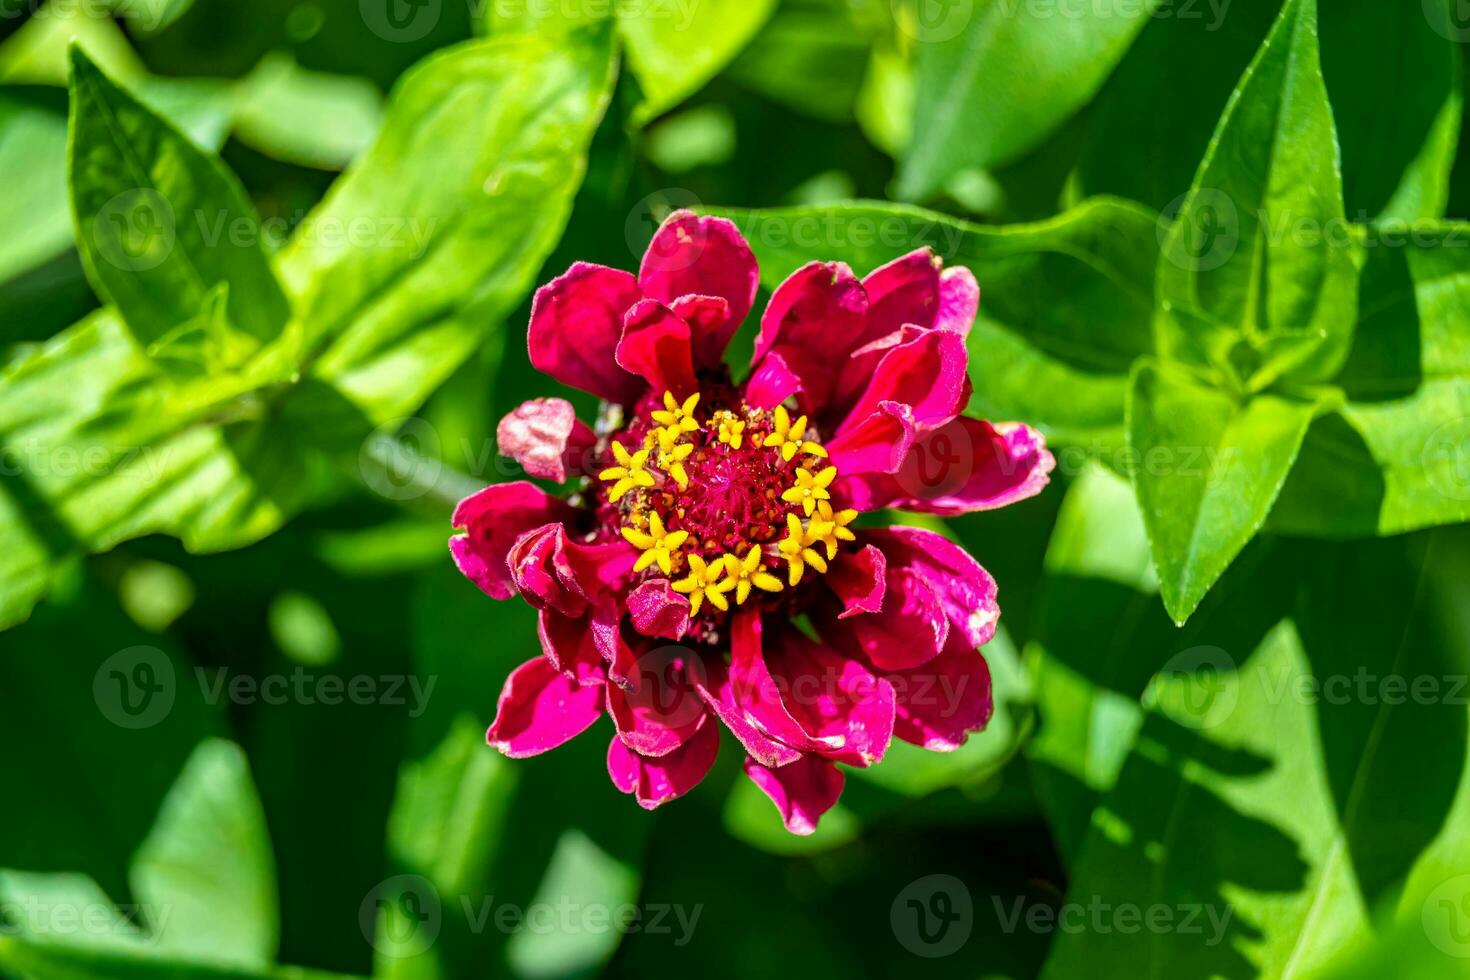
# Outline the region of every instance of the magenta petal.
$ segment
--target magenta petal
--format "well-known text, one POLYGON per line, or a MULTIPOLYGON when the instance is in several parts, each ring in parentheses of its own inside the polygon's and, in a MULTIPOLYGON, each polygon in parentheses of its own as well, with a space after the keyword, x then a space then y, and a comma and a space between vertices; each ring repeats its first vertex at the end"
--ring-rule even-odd
POLYGON ((487 742, 509 757, 522 758, 537 755, 561 745, 587 729, 603 712, 603 685, 582 685, 556 670, 545 658, 538 657, 521 665, 508 678, 500 696, 496 717, 487 733, 487 742))
POLYGON ((690 326, 657 300, 640 300, 627 313, 623 334, 616 350, 616 358, 619 365, 644 379, 656 393, 670 391, 681 400, 698 391, 692 356, 690 326))
POLYGON ((571 676, 581 685, 603 683, 606 679, 606 666, 592 634, 589 619, 568 617, 549 608, 542 608, 538 614, 538 634, 545 656, 555 669, 571 676))
POLYGON ((766 355, 752 372, 746 383, 744 397, 747 405, 764 410, 771 410, 799 392, 801 387, 800 379, 789 368, 781 354, 772 352, 766 355))
POLYGON ((843 737, 839 734, 815 735, 808 731, 792 712, 785 700, 794 693, 791 688, 780 685, 770 671, 763 651, 761 614, 757 611, 749 610, 736 615, 733 622, 730 679, 736 703, 750 722, 764 734, 794 748, 806 751, 830 753, 843 748, 843 737))
POLYGON ((620 737, 614 737, 608 751, 608 770, 613 783, 621 792, 634 794, 641 808, 651 810, 690 791, 700 782, 713 766, 719 747, 718 725, 706 722, 684 745, 664 756, 651 758, 640 755, 629 748, 620 737))
POLYGON ((979 286, 972 272, 963 265, 944 269, 940 276, 939 287, 939 308, 933 323, 934 329, 948 331, 964 336, 968 336, 978 312, 981 294, 979 286))
POLYGON ((692 356, 696 370, 713 371, 720 366, 724 351, 740 322, 731 320, 729 303, 723 297, 711 296, 687 295, 676 298, 668 306, 675 315, 689 324, 692 341, 692 356))
POLYGON ((691 665, 690 679, 709 708, 736 737, 750 755, 765 764, 777 766, 789 763, 802 755, 799 751, 773 739, 757 728, 747 717, 737 701, 727 666, 719 656, 703 657, 691 665))
POLYGON ((969 732, 982 730, 993 715, 993 691, 987 664, 981 651, 970 647, 957 630, 941 655, 918 667, 885 675, 897 693, 897 715, 895 734, 903 740, 932 751, 952 751, 963 745, 969 732))
POLYGON ((935 591, 941 587, 906 568, 896 566, 888 555, 883 606, 880 611, 854 617, 840 623, 823 621, 822 635, 842 640, 844 646, 855 645, 880 670, 897 670, 918 666, 937 656, 948 639, 951 626, 945 607, 935 591))
POLYGON ((879 612, 882 608, 886 587, 886 560, 881 550, 869 544, 854 552, 843 552, 831 565, 823 581, 844 605, 838 619, 845 619, 865 613, 879 612))
POLYGON ((929 247, 911 252, 876 269, 863 278, 863 284, 870 301, 869 340, 886 335, 909 325, 927 329, 933 327, 941 305, 941 262, 929 247))
POLYGON ((835 805, 843 789, 844 775, 832 762, 815 755, 804 755, 795 762, 773 769, 762 765, 753 758, 746 758, 744 766, 746 774, 775 804, 788 831, 802 836, 815 832, 820 817, 835 805))
POLYGON ((701 366, 718 365, 730 338, 751 310, 758 287, 758 270, 755 258, 735 225, 725 219, 699 216, 685 209, 671 213, 655 234, 643 258, 637 281, 644 294, 667 305, 684 296, 719 297, 727 303, 727 321, 719 328, 700 332, 694 360, 701 366))
POLYGON ((847 427, 827 444, 830 460, 842 473, 836 491, 845 500, 844 484, 854 478, 870 474, 888 474, 899 470, 904 464, 919 433, 911 406, 888 400, 880 404, 875 412, 853 425, 847 427))
POLYGON ((1056 463, 1040 433, 1016 422, 996 425, 964 416, 916 439, 897 471, 891 475, 862 475, 840 482, 836 493, 845 504, 863 511, 896 508, 948 516, 998 508, 1034 496, 1046 486, 1056 463))
POLYGON ((550 523, 572 520, 577 512, 563 501, 524 481, 490 486, 462 500, 456 508, 452 517, 453 527, 465 529, 464 533, 450 538, 449 545, 458 568, 485 593, 496 599, 510 598, 516 591, 507 557, 517 540, 526 532, 550 523))
POLYGON ((508 559, 514 582, 528 602, 540 609, 549 606, 568 616, 581 617, 590 605, 610 590, 621 587, 631 573, 638 551, 621 539, 590 545, 568 539, 564 526, 558 524, 544 526, 521 537, 511 548, 508 559))
POLYGON ((953 333, 907 331, 901 342, 889 349, 878 363, 867 387, 838 431, 839 436, 849 427, 861 424, 872 415, 882 412, 884 403, 893 402, 911 407, 915 424, 925 429, 944 425, 957 416, 969 399, 971 390, 967 373, 968 355, 963 338, 953 333))
POLYGON ((622 740, 639 755, 654 757, 667 755, 686 743, 708 716, 706 707, 686 674, 684 658, 662 650, 653 650, 639 659, 637 690, 629 691, 615 684, 607 688, 608 708, 622 740))
POLYGON ((993 637, 999 614, 996 585, 992 577, 965 549, 934 532, 912 527, 895 526, 861 533, 861 541, 877 545, 887 558, 889 590, 893 590, 895 573, 908 572, 921 582, 928 583, 946 616, 973 649, 984 645, 993 637))
POLYGON ((687 597, 673 590, 668 579, 650 579, 642 583, 629 594, 627 604, 630 617, 635 628, 645 636, 665 638, 676 641, 682 639, 690 626, 690 603, 687 597))
POLYGON ((636 400, 644 386, 639 379, 623 370, 615 361, 615 351, 623 330, 625 312, 642 297, 635 278, 627 272, 582 262, 573 264, 570 269, 538 290, 533 301, 529 327, 528 342, 531 364, 538 370, 562 382, 614 402, 628 404, 636 400))
POLYGON ((502 419, 497 428, 497 442, 500 453, 517 461, 529 475, 565 483, 569 473, 581 476, 586 470, 586 464, 596 440, 592 430, 578 419, 570 402, 559 398, 543 398, 527 401, 502 419))
POLYGON ((800 379, 799 410, 820 418, 836 394, 837 380, 848 354, 862 338, 867 315, 867 299, 861 284, 845 264, 813 262, 796 271, 776 288, 761 319, 761 327, 752 361, 758 373, 765 359, 772 354, 781 356, 786 370, 800 379))
POLYGON ((786 702, 791 713, 811 737, 837 743, 833 748, 816 750, 823 756, 851 765, 865 767, 880 762, 891 740, 895 721, 895 691, 888 680, 875 674, 858 658, 846 656, 811 640, 794 627, 781 632, 770 662, 774 676, 789 694, 786 702))

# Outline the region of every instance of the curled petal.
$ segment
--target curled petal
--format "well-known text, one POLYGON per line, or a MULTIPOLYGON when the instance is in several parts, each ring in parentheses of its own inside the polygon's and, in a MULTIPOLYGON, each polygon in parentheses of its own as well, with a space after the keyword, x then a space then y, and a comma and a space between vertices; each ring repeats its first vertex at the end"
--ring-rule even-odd
POLYGON ((718 297, 727 303, 727 317, 722 325, 701 331, 696 342, 695 363, 705 367, 718 365, 731 336, 749 313, 758 288, 758 268, 752 252, 735 225, 726 219, 700 216, 689 210, 679 210, 669 215, 654 236, 642 261, 637 281, 644 294, 667 305, 685 296, 718 297))
POLYGON ((459 570, 492 598, 504 599, 514 595, 516 590, 507 558, 517 540, 527 532, 544 525, 572 520, 577 512, 563 501, 524 481, 490 486, 462 500, 455 509, 452 519, 453 526, 466 530, 450 539, 449 545, 459 570))
POLYGON ((605 683, 607 666, 595 642, 588 617, 574 618, 566 616, 549 607, 538 611, 538 634, 545 656, 555 669, 574 678, 578 683, 583 685, 605 683))
POLYGON ((750 722, 765 735, 799 750, 828 754, 843 748, 844 740, 842 734, 813 735, 793 713, 786 696, 791 689, 780 684, 771 672, 762 647, 763 627, 759 611, 747 610, 736 617, 733 624, 730 676, 736 703, 750 722))
POLYGON ((635 628, 645 636, 681 640, 690 626, 690 603, 687 597, 674 591, 667 579, 651 579, 642 583, 629 594, 627 602, 629 614, 635 628))
POLYGON ((876 545, 884 552, 887 562, 890 594, 894 587, 896 574, 906 574, 932 588, 932 593, 945 615, 972 649, 982 646, 993 637, 999 614, 996 584, 983 567, 960 546, 933 532, 918 528, 895 526, 861 533, 862 541, 876 545))
POLYGON ((856 647, 880 670, 898 670, 918 666, 936 657, 947 642, 951 626, 944 605, 936 591, 940 586, 905 568, 894 565, 890 556, 886 570, 884 602, 880 611, 836 621, 829 610, 821 610, 821 633, 846 647, 856 647))
POLYGON ((765 764, 773 766, 785 765, 800 757, 800 751, 770 737, 749 720, 737 700, 727 665, 721 656, 702 657, 691 665, 689 678, 707 706, 736 737, 751 756, 765 764))
POLYGON ((957 630, 941 655, 918 667, 886 674, 886 678, 896 692, 897 706, 895 734, 903 740, 932 751, 953 751, 965 743, 968 733, 984 729, 993 714, 993 691, 987 664, 982 652, 969 646, 957 630))
POLYGON ((709 712, 686 675, 684 650, 652 649, 639 658, 637 690, 629 691, 615 684, 607 688, 608 708, 621 738, 629 748, 643 756, 654 757, 667 755, 685 744, 705 721, 709 712))
POLYGON ((810 737, 833 744, 832 748, 817 749, 818 754, 850 765, 865 767, 880 762, 892 738, 895 721, 895 691, 888 680, 873 673, 860 659, 843 655, 793 629, 781 630, 769 661, 772 673, 784 691, 786 708, 810 737))
POLYGON ((840 437, 848 428, 861 424, 872 415, 883 412, 885 403, 892 402, 908 406, 917 425, 922 429, 942 426, 957 416, 969 400, 971 389, 967 373, 968 355, 963 338, 953 333, 907 331, 900 342, 887 351, 877 365, 867 387, 838 431, 840 437))
POLYGON ((671 391, 681 401, 698 390, 692 357, 690 325, 658 301, 645 299, 638 302, 627 313, 623 335, 616 348, 616 357, 619 365, 644 379, 654 391, 671 391))
POLYGON ((643 381, 618 366, 614 354, 623 331, 625 312, 642 297, 635 278, 627 272, 580 262, 538 290, 532 304, 528 341, 531 364, 538 370, 562 382, 620 404, 631 404, 645 388, 643 381))
POLYGON ((867 315, 867 299, 862 286, 846 264, 813 262, 796 271, 776 288, 761 320, 761 327, 752 361, 758 374, 766 358, 774 354, 782 358, 786 370, 800 379, 799 410, 821 420, 826 419, 846 357, 862 339, 867 315))
POLYGON ((629 748, 621 737, 613 737, 608 754, 608 770, 613 783, 621 792, 633 794, 641 807, 651 810, 690 791, 700 782, 713 766, 719 747, 718 725, 705 722, 686 743, 666 755, 652 758, 641 755, 629 748))
POLYGON ((746 774, 775 804, 788 831, 800 835, 809 835, 815 831, 821 816, 835 805, 843 789, 844 775, 831 761, 815 755, 804 755, 800 759, 778 768, 768 768, 749 756, 744 765, 746 774))
POLYGON ((517 540, 507 556, 515 584, 530 603, 538 608, 549 606, 568 616, 581 617, 592 603, 609 591, 621 587, 630 575, 638 552, 621 539, 590 545, 570 540, 563 525, 554 524, 541 527, 517 540))
POLYGON ((893 473, 903 466, 919 433, 919 429, 910 406, 893 401, 881 402, 876 410, 860 421, 847 427, 827 444, 830 459, 843 475, 839 485, 864 475, 893 473))
POLYGON ((878 612, 882 609, 886 588, 886 560, 881 550, 869 543, 857 551, 844 554, 832 564, 823 581, 834 593, 843 607, 837 618, 845 619, 861 614, 878 612))
POLYGON ((544 658, 538 657, 521 665, 508 678, 500 696, 496 716, 487 733, 487 742, 509 757, 522 758, 537 755, 561 745, 587 729, 603 712, 603 685, 581 685, 556 669, 544 658))
POLYGON ((791 371, 782 355, 773 351, 764 357, 753 371, 746 384, 745 400, 750 406, 770 411, 801 390, 801 380, 791 371))
POLYGON ((565 483, 568 474, 581 475, 586 471, 586 464, 596 440, 592 430, 578 419, 570 402, 559 398, 543 398, 527 401, 502 419, 497 428, 497 443, 501 454, 513 459, 530 475, 565 483))
POLYGON ((979 309, 980 297, 980 288, 972 272, 963 265, 944 269, 940 276, 939 289, 939 308, 933 323, 933 329, 944 330, 965 336, 969 334, 979 309))

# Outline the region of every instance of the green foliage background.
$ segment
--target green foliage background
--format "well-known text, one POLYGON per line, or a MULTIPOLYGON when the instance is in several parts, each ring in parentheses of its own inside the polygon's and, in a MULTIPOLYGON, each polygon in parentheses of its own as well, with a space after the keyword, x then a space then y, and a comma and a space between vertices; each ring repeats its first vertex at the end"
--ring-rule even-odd
POLYGON ((1470 223, 1470 179, 1461 145, 1467 25, 1457 0, 264 0, 56 0, 0 5, 0 668, 0 974, 37 980, 88 978, 755 976, 1439 977, 1470 969, 1470 223), (843 800, 812 838, 789 837, 729 752, 691 797, 648 815, 608 785, 598 737, 513 764, 482 744, 503 677, 538 649, 529 609, 489 601, 458 577, 444 549, 454 499, 518 471, 494 453, 494 422, 525 398, 562 392, 530 370, 522 341, 531 290, 578 258, 632 268, 662 215, 684 205, 731 215, 754 245, 766 290, 810 259, 844 259, 860 273, 922 245, 974 270, 985 294, 971 343, 975 414, 1038 425, 1060 460, 1052 488, 1023 506, 931 524, 963 541, 1000 581, 1004 628, 987 650, 999 706, 990 729, 947 757, 896 744, 880 768, 851 773, 843 800), (496 925, 500 907, 611 909, 641 906, 643 927, 496 925), (917 932, 910 905, 936 874, 965 906, 946 956, 917 932))

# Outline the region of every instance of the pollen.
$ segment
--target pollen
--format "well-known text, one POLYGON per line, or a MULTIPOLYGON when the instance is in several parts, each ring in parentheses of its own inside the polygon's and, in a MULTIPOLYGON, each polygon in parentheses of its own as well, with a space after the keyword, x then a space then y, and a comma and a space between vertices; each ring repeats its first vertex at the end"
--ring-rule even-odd
POLYGON ((804 439, 808 421, 806 416, 802 416, 793 422, 784 406, 777 406, 774 412, 772 430, 766 437, 763 445, 768 448, 773 448, 780 452, 784 460, 791 461, 798 452, 824 458, 828 456, 827 452, 819 443, 804 439))

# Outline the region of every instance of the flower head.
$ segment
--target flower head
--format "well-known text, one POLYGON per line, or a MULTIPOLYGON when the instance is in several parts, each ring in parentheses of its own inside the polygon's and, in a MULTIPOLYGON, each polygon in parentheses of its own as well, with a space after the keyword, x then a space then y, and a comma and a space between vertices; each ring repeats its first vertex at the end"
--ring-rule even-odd
POLYGON ((979 290, 967 269, 946 269, 926 248, 900 257, 860 280, 841 263, 811 263, 777 286, 762 316, 750 373, 736 383, 723 362, 725 346, 751 310, 758 284, 754 257, 732 223, 678 211, 660 227, 637 275, 581 262, 537 292, 528 339, 532 363, 547 375, 600 396, 607 405, 595 430, 582 424, 559 398, 528 403, 502 423, 502 448, 533 475, 576 482, 567 500, 523 482, 490 487, 460 503, 450 550, 466 575, 495 599, 519 594, 538 610, 542 653, 508 678, 488 739, 510 756, 552 749, 607 714, 616 729, 607 760, 613 783, 651 809, 690 790, 710 769, 725 728, 746 752, 746 774, 771 798, 791 831, 809 833, 842 790, 842 766, 875 765, 894 736, 934 750, 953 750, 990 718, 989 678, 981 652, 998 619, 994 582, 964 550, 929 530, 861 526, 860 516, 895 507, 943 515, 996 507, 1040 492, 1053 465, 1039 434, 1020 424, 997 426, 960 415, 969 398, 965 337, 976 311, 979 290), (937 481, 928 475, 940 437, 952 466, 937 481), (960 694, 934 704, 935 680, 960 694))

